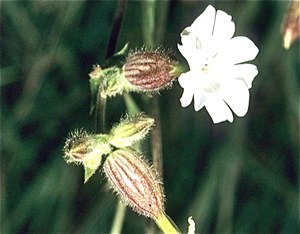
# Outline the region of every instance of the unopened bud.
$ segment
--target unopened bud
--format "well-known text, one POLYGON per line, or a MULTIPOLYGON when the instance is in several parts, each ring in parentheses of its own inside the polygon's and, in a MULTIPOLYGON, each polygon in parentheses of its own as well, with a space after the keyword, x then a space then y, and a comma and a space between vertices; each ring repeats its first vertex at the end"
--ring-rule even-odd
POLYGON ((104 164, 104 170, 115 191, 120 194, 122 199, 137 212, 148 217, 155 219, 160 218, 164 212, 164 197, 161 184, 157 174, 152 167, 151 167, 133 151, 126 149, 119 149, 110 154, 107 158, 104 164))
POLYGON ((74 132, 70 133, 68 138, 65 143, 63 150, 65 154, 65 158, 68 163, 71 162, 81 162, 93 151, 92 144, 93 140, 92 136, 87 134, 87 132, 81 129, 79 130, 75 130, 74 132))
POLYGON ((83 164, 85 171, 85 183, 97 169, 100 166, 102 157, 105 153, 106 154, 110 153, 111 149, 109 145, 108 139, 108 135, 99 135, 89 134, 83 130, 77 130, 71 133, 69 137, 66 141, 65 145, 63 149, 65 156, 64 156, 67 163, 71 163, 71 162, 79 164, 83 164))
POLYGON ((299 37, 300 29, 299 19, 300 13, 300 2, 299 0, 295 0, 291 2, 288 10, 287 11, 285 18, 285 22, 283 28, 283 45, 285 49, 289 49, 292 43, 299 37))
POLYGON ((136 142, 143 139, 147 134, 154 123, 154 119, 146 116, 144 115, 136 115, 138 116, 129 117, 125 119, 120 121, 120 123, 113 127, 110 133, 110 144, 111 144, 117 147, 123 147, 130 146, 136 142))
POLYGON ((123 67, 124 74, 125 78, 129 83, 132 87, 133 90, 148 91, 155 91, 165 87, 171 84, 174 78, 178 76, 173 72, 176 70, 176 66, 177 62, 173 61, 166 55, 161 52, 157 51, 139 51, 129 55, 123 67))
POLYGON ((124 89, 124 82, 125 82, 124 78, 121 73, 121 69, 115 66, 104 69, 103 69, 98 65, 94 66, 93 67, 93 71, 89 73, 90 79, 91 77, 90 82, 92 95, 96 94, 103 98, 109 97, 113 96, 117 94, 122 94, 122 93, 124 89))

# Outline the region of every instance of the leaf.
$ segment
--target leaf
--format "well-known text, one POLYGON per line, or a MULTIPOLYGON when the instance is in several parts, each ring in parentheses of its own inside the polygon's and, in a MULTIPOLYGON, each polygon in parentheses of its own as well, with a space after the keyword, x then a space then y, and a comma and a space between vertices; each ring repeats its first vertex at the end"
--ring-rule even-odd
POLYGON ((85 184, 89 179, 95 172, 97 169, 93 169, 88 167, 84 167, 85 171, 84 182, 85 184))
POLYGON ((127 43, 126 43, 122 49, 114 54, 114 55, 107 59, 104 63, 105 66, 103 67, 111 67, 113 66, 122 67, 126 56, 124 55, 126 54, 128 50, 128 46, 129 42, 127 43))
POLYGON ((114 54, 114 56, 120 56, 124 55, 127 51, 128 50, 128 46, 129 42, 127 42, 121 50, 114 54))
POLYGON ((84 183, 86 183, 89 179, 95 172, 99 167, 101 163, 102 155, 103 155, 102 153, 98 153, 98 154, 88 158, 84 161, 83 162, 84 167, 85 171, 85 176, 84 183))

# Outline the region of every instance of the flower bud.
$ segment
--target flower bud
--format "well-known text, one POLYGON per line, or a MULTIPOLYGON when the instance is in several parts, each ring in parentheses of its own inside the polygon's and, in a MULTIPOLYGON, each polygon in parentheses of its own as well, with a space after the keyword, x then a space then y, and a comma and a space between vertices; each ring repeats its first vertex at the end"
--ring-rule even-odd
POLYGON ((148 217, 155 219, 160 218, 164 212, 164 197, 161 184, 157 174, 152 167, 151 167, 133 151, 126 149, 119 149, 110 154, 107 158, 104 164, 104 170, 108 179, 111 183, 116 192, 120 194, 122 199, 137 212, 148 217))
POLYGON ((124 78, 121 73, 121 69, 115 66, 104 69, 103 69, 98 65, 94 66, 93 65, 93 70, 89 74, 90 78, 90 83, 92 95, 92 98, 94 95, 98 95, 103 98, 114 96, 117 94, 122 94, 122 93, 124 89, 124 78))
POLYGON ((155 91, 165 87, 171 84, 173 79, 178 76, 173 72, 175 71, 177 62, 173 61, 166 55, 161 52, 157 51, 139 51, 129 55, 123 67, 124 76, 131 86, 133 90, 148 91, 155 91))
POLYGON ((289 49, 292 43, 299 37, 300 29, 299 21, 300 9, 300 2, 299 0, 295 0, 291 2, 288 10, 285 17, 285 22, 283 28, 283 45, 285 49, 289 49))
POLYGON ((151 127, 154 123, 154 119, 146 116, 144 115, 137 115, 123 120, 117 125, 113 127, 110 133, 110 144, 111 144, 117 147, 123 147, 130 146, 136 142, 144 138, 149 131, 151 127))
POLYGON ((91 142, 93 142, 93 140, 92 136, 87 134, 87 132, 81 129, 79 130, 75 130, 74 132, 70 133, 68 138, 65 143, 63 150, 65 154, 65 158, 68 163, 71 162, 82 162, 93 150, 91 146, 91 142))
POLYGON ((104 154, 108 154, 111 150, 109 144, 107 135, 99 135, 89 134, 83 130, 77 130, 70 134, 70 137, 66 141, 65 145, 63 149, 65 156, 64 156, 67 163, 75 162, 73 163, 83 164, 85 171, 85 182, 92 176, 97 169, 101 163, 102 157, 104 154))

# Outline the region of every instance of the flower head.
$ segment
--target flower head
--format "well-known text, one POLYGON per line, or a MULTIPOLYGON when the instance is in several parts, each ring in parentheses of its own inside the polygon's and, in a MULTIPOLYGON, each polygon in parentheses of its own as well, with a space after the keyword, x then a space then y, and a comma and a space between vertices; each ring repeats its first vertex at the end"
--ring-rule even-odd
POLYGON ((142 50, 130 54, 127 59, 123 67, 123 70, 125 78, 128 82, 129 86, 128 90, 139 91, 145 91, 143 92, 152 91, 157 91, 164 88, 172 85, 172 81, 178 76, 176 73, 176 68, 177 62, 173 60, 167 55, 160 50, 152 51, 142 50))
POLYGON ((218 123, 227 120, 233 122, 233 116, 230 107, 237 116, 242 117, 247 113, 249 102, 249 93, 248 89, 250 89, 254 78, 258 73, 256 66, 251 64, 239 64, 253 59, 257 56, 259 50, 249 38, 240 36, 232 38, 235 30, 235 25, 230 15, 220 10, 216 11, 214 7, 209 5, 201 15, 194 21, 192 25, 184 29, 181 35, 182 45, 178 45, 178 49, 187 60, 191 71, 181 74, 178 80, 184 91, 180 100, 182 107, 188 106, 194 98, 194 109, 197 111, 205 106, 214 123, 218 123))
POLYGON ((154 219, 161 217, 164 212, 164 199, 163 190, 158 175, 153 167, 149 166, 137 153, 129 149, 119 149, 110 154, 107 158, 104 164, 104 171, 112 186, 121 196, 122 199, 130 206, 139 213, 154 219))
POLYGON ((124 119, 121 120, 119 124, 116 125, 111 129, 110 134, 110 138, 109 140, 110 144, 116 147, 120 148, 130 146, 146 137, 147 134, 154 123, 154 119, 146 116, 143 114, 139 114, 139 115, 128 117, 124 119))
POLYGON ((101 164, 102 156, 111 152, 111 149, 109 143, 109 136, 102 134, 89 134, 82 129, 80 130, 76 130, 70 134, 66 141, 65 145, 63 149, 65 155, 64 157, 67 163, 71 163, 82 164, 85 170, 85 183, 92 176, 101 164))

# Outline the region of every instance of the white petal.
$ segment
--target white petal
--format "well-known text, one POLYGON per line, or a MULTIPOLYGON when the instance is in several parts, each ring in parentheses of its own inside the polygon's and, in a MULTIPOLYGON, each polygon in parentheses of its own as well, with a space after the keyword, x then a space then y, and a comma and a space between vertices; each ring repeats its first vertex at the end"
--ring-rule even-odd
POLYGON ((197 91, 199 92, 195 92, 194 95, 194 107, 195 111, 199 111, 205 104, 206 99, 207 101, 207 96, 202 93, 201 92, 202 89, 201 89, 199 90, 197 91))
POLYGON ((201 37, 202 36, 211 36, 212 34, 213 29, 215 20, 216 11, 214 7, 210 5, 209 5, 199 17, 192 23, 191 27, 195 28, 195 29, 199 30, 198 33, 200 39, 201 37))
POLYGON ((193 73, 192 72, 188 72, 180 75, 180 78, 179 76, 178 81, 181 87, 184 88, 182 96, 180 100, 182 107, 185 107, 189 105, 192 101, 194 93, 195 86, 193 85, 194 83, 195 77, 193 73))
POLYGON ((248 89, 250 89, 252 86, 252 82, 255 77, 258 73, 257 67, 255 65, 251 64, 239 64, 233 66, 231 71, 230 72, 231 77, 234 78, 238 79, 242 79, 244 80, 246 84, 248 89))
POLYGON ((178 81, 180 85, 182 88, 186 88, 190 86, 191 86, 191 85, 193 81, 191 72, 189 71, 190 72, 183 73, 179 76, 178 81))
POLYGON ((224 81, 221 83, 226 83, 227 81, 227 79, 236 79, 243 80, 247 86, 249 90, 252 86, 252 82, 255 77, 258 73, 257 67, 255 65, 251 64, 236 64, 238 65, 228 66, 223 66, 220 68, 218 68, 219 74, 220 78, 221 77, 220 81, 224 81))
MULTIPOLYGON (((191 46, 200 50, 204 50, 211 43, 211 38, 214 25, 216 12, 215 8, 210 5, 205 9, 205 10, 193 23, 190 27, 185 28, 181 34, 181 40, 183 45, 191 46)), ((205 53, 207 52, 203 51, 201 52, 205 53)))
MULTIPOLYGON (((184 29, 180 35, 181 37, 181 41, 184 46, 196 47, 197 48, 197 44, 195 32, 194 32, 192 27, 188 27, 184 29)), ((200 44, 198 47, 201 47, 200 44)))
POLYGON ((210 57, 213 57, 219 50, 219 48, 229 41, 232 37, 235 31, 235 25, 233 21, 232 22, 232 17, 223 11, 218 10, 216 16, 215 26, 214 27, 212 39, 212 43, 213 47, 211 48, 211 52, 210 57))
POLYGON ((213 35, 215 37, 219 37, 224 39, 229 40, 231 39, 235 31, 235 25, 233 21, 232 22, 232 17, 225 12, 220 10, 218 10, 216 15, 216 19, 214 28, 213 35))
POLYGON ((184 29, 180 35, 181 37, 182 44, 185 46, 193 47, 197 49, 201 50, 202 46, 201 42, 198 36, 199 32, 201 29, 190 27, 188 27, 184 29))
POLYGON ((236 64, 252 60, 255 58, 259 51, 255 44, 248 38, 246 37, 234 37, 226 44, 224 46, 219 52, 215 58, 215 62, 229 64, 236 64))
POLYGON ((186 107, 192 102, 193 96, 193 90, 191 90, 187 88, 186 87, 183 91, 182 97, 180 99, 181 105, 182 107, 186 107))
POLYGON ((233 120, 233 116, 231 111, 224 101, 216 96, 212 99, 212 98, 208 100, 207 101, 205 105, 206 108, 212 119, 215 124, 224 121, 229 120, 227 121, 232 122, 233 120))
POLYGON ((178 44, 178 48, 181 53, 186 59, 188 63, 191 70, 195 70, 202 69, 203 66, 204 68, 205 59, 204 54, 199 50, 193 47, 192 47, 181 45, 178 44))
POLYGON ((242 117, 247 113, 249 104, 249 92, 247 87, 243 81, 241 80, 231 80, 227 82, 227 87, 221 87, 227 90, 221 94, 224 100, 230 107, 237 116, 242 117))

